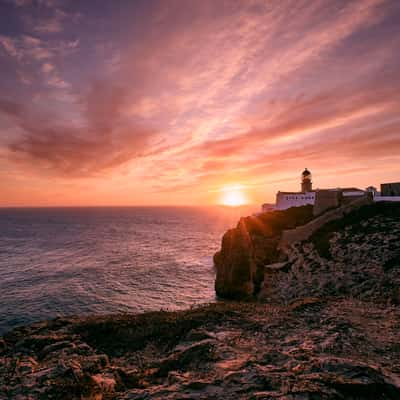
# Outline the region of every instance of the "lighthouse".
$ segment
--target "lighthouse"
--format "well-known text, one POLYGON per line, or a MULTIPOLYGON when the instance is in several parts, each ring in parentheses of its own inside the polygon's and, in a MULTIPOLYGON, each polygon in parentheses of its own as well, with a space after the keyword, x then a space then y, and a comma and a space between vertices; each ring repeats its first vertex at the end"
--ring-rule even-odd
POLYGON ((303 206, 308 204, 313 205, 315 200, 315 193, 312 189, 312 176, 310 171, 306 168, 301 175, 301 191, 297 192, 285 192, 279 191, 276 196, 276 202, 275 209, 280 210, 284 210, 291 207, 296 207, 303 206))
POLYGON ((306 168, 305 169, 302 173, 301 178, 301 192, 305 193, 308 192, 312 192, 312 176, 310 171, 306 168))
MULTIPOLYGON (((262 206, 263 212, 268 212, 272 210, 285 210, 292 207, 298 207, 308 205, 314 205, 314 215, 319 215, 328 209, 337 207, 344 204, 348 204, 353 201, 366 196, 371 191, 376 191, 376 188, 367 188, 366 191, 354 187, 319 189, 313 190, 312 185, 312 174, 306 167, 301 174, 301 191, 297 192, 288 192, 278 191, 276 195, 276 201, 275 206, 268 204, 262 206)), ((400 198, 400 196, 384 197, 374 195, 374 201, 387 201, 399 201, 394 199, 400 198)), ((399 185, 400 190, 400 183, 392 185, 399 185)), ((390 186, 390 184, 382 186, 390 186)))

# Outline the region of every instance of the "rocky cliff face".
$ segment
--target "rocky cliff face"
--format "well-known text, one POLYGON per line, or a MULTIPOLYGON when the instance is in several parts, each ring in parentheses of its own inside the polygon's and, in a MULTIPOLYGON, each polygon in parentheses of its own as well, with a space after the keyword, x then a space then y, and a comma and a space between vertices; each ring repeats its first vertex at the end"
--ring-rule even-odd
POLYGON ((252 295, 255 290, 255 286, 260 283, 262 279, 257 276, 258 269, 253 256, 253 247, 252 240, 249 233, 246 228, 246 223, 245 219, 241 219, 237 227, 226 232, 222 240, 222 250, 214 256, 214 263, 217 267, 217 278, 215 284, 216 291, 220 296, 234 298, 245 298, 252 295))
POLYGON ((311 207, 301 207, 279 212, 268 213, 257 217, 249 217, 241 220, 237 228, 229 231, 224 236, 220 252, 215 255, 216 277, 216 291, 219 296, 242 299, 256 296, 269 302, 282 303, 306 296, 331 296, 344 295, 366 298, 372 297, 395 302, 400 298, 398 291, 400 280, 400 203, 384 203, 368 204, 361 202, 355 203, 329 212, 315 219, 310 215, 311 207), (287 239, 299 237, 303 240, 299 242, 287 239))
POLYGON ((286 249, 287 260, 279 265, 265 266, 266 275, 260 297, 267 301, 278 302, 287 302, 297 298, 308 296, 337 296, 371 300, 393 304, 400 304, 400 204, 392 203, 379 203, 363 206, 355 210, 338 220, 332 221, 324 225, 312 235, 309 240, 296 244, 286 249))
POLYGON ((282 211, 278 211, 240 219, 236 228, 227 231, 223 237, 220 251, 214 255, 214 262, 216 269, 216 276, 215 287, 217 295, 224 298, 239 299, 250 298, 258 293, 264 278, 264 266, 279 261, 283 254, 277 247, 284 229, 292 229, 299 225, 303 225, 312 219, 312 206, 305 206, 282 211))

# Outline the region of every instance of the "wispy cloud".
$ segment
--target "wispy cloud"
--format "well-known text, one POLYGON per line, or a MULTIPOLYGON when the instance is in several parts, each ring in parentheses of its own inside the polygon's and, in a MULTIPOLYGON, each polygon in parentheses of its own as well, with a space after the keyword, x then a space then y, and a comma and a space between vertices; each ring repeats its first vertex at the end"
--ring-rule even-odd
POLYGON ((9 163, 18 161, 21 167, 30 164, 29 174, 42 174, 44 169, 65 179, 103 174, 120 178, 122 170, 144 190, 170 194, 188 192, 216 190, 224 182, 239 181, 262 196, 273 193, 275 182, 290 182, 289 176, 305 166, 317 166, 328 179, 334 179, 329 171, 333 168, 360 174, 374 161, 390 174, 398 157, 400 57, 400 6, 396 0, 331 1, 321 0, 226 2, 205 1, 188 3, 180 0, 139 5, 132 1, 114 8, 107 2, 99 2, 99 7, 47 0, 35 3, 40 13, 28 12, 34 3, 12 8, 20 13, 25 28, 15 34, 0 31, 0 57, 6 60, 8 75, 17 74, 14 94, 0 103, 0 112, 7 117, 7 133, 15 129, 14 135, 7 134, 7 150, 12 153, 9 163), (75 24, 78 15, 86 23, 75 24))
POLYGON ((17 38, 13 38, 2 35, 0 38, 0 42, 7 54, 20 60, 26 60, 33 59, 39 61, 53 57, 53 50, 47 46, 43 41, 38 38, 31 36, 27 35, 23 35, 17 38))
POLYGON ((156 137, 156 132, 133 124, 125 124, 120 127, 120 111, 124 101, 123 93, 119 88, 109 87, 98 82, 91 89, 84 99, 86 122, 83 126, 77 126, 69 125, 57 120, 57 115, 35 115, 32 109, 28 106, 0 99, 0 112, 12 118, 17 126, 24 131, 24 135, 10 144, 9 149, 14 160, 30 165, 34 161, 41 170, 46 169, 52 174, 74 177, 85 177, 98 174, 144 155, 148 150, 152 139, 156 137), (107 103, 112 99, 112 107, 107 107, 107 103))

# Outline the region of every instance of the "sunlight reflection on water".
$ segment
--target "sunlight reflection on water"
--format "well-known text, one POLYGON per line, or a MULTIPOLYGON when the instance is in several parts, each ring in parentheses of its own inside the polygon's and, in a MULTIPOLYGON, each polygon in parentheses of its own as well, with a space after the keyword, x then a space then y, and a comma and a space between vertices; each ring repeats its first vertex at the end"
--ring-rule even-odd
POLYGON ((223 232, 236 224, 239 215, 246 215, 251 211, 220 208, 131 208, 12 209, 0 209, 0 291, 1 295, 0 312, 0 334, 15 326, 61 315, 94 313, 135 312, 162 309, 173 309, 186 308, 193 304, 214 301, 214 270, 212 264, 212 255, 218 250, 223 232))

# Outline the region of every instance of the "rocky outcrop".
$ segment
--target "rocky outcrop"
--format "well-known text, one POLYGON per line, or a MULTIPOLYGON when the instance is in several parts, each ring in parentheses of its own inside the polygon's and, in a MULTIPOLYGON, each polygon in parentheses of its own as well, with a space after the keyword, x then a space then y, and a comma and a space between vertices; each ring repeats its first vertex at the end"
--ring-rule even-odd
POLYGON ((400 309, 361 301, 309 298, 294 302, 285 307, 251 303, 221 303, 181 312, 168 312, 89 318, 65 318, 17 329, 7 334, 0 355, 0 399, 81 399, 85 400, 120 399, 282 399, 400 399, 400 309))
POLYGON ((221 250, 214 258, 217 271, 216 282, 216 291, 219 296, 240 299, 259 297, 264 300, 284 303, 303 296, 360 295, 379 297, 388 301, 396 301, 397 287, 400 283, 399 264, 389 260, 397 260, 400 247, 400 227, 400 203, 373 203, 367 198, 361 198, 351 203, 329 211, 316 218, 309 215, 310 209, 303 207, 294 208, 281 212, 266 213, 256 217, 243 218, 236 229, 228 231, 223 238, 221 250), (386 265, 390 262, 394 265, 389 269, 386 265))
POLYGON ((333 220, 323 225, 306 241, 295 243, 285 250, 288 259, 284 268, 271 270, 271 266, 266 266, 266 275, 260 295, 263 300, 270 302, 286 303, 298 298, 312 296, 343 296, 361 299, 368 299, 377 302, 392 304, 400 304, 400 204, 392 203, 377 203, 360 207, 345 215, 340 219, 333 220))
MULTIPOLYGON (((325 225, 332 221, 338 220, 366 205, 373 204, 372 200, 367 196, 356 199, 348 204, 331 209, 320 215, 304 225, 291 229, 283 231, 278 245, 279 249, 289 249, 293 244, 306 241, 320 229, 325 225)), ((315 215, 315 205, 313 211, 315 215)))
POLYGON ((257 279, 257 267, 254 256, 254 247, 249 233, 246 227, 246 220, 242 218, 238 224, 237 228, 229 230, 224 236, 222 240, 222 250, 214 256, 214 263, 217 268, 217 274, 215 286, 215 290, 219 296, 233 298, 244 298, 252 296, 255 291, 255 287, 263 279, 257 279))
POLYGON ((282 211, 273 212, 241 219, 236 228, 227 231, 223 237, 220 251, 214 255, 214 264, 216 268, 216 274, 215 289, 218 296, 226 298, 237 299, 250 298, 258 293, 264 278, 264 266, 280 260, 282 253, 277 247, 284 229, 291 229, 309 222, 312 218, 312 206, 304 206, 282 211))

